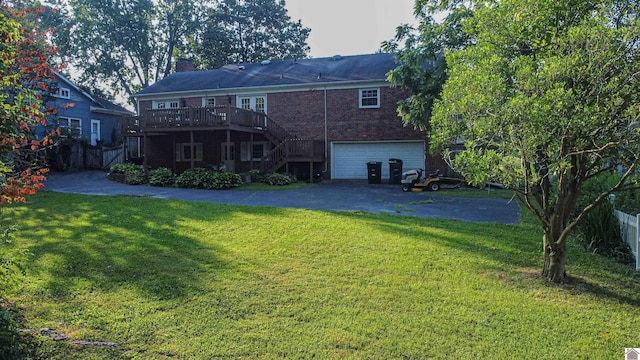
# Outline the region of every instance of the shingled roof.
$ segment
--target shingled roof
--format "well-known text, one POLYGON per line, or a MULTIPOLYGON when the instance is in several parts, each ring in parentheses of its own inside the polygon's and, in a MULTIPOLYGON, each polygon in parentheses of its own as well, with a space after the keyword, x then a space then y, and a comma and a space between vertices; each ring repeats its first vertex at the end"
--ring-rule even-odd
POLYGON ((173 73, 162 80, 138 92, 134 96, 139 96, 169 93, 260 87, 315 84, 347 82, 386 81, 387 73, 398 66, 393 54, 379 53, 378 54, 347 56, 336 56, 327 58, 268 61, 257 63, 226 65, 218 69, 202 71, 181 72, 173 73))

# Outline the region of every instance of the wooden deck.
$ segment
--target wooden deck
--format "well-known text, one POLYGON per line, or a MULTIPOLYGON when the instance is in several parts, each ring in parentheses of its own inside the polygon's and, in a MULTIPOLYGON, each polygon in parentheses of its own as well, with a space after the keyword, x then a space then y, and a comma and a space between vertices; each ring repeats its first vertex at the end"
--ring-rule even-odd
POLYGON ((125 117, 123 125, 123 136, 138 136, 143 133, 149 133, 163 131, 174 131, 195 130, 194 127, 204 131, 206 128, 215 129, 222 129, 227 128, 242 129, 248 131, 264 131, 267 126, 267 118, 266 114, 229 106, 217 106, 213 107, 189 107, 169 109, 151 109, 144 111, 143 115, 137 116, 125 117))
POLYGON ((168 109, 148 109, 142 112, 142 115, 126 117, 123 122, 122 131, 123 136, 134 137, 141 137, 161 135, 184 131, 208 131, 231 130, 263 134, 273 145, 271 151, 262 158, 261 165, 263 170, 270 172, 292 163, 309 163, 312 169, 312 163, 324 162, 324 142, 319 140, 298 138, 274 121, 270 120, 264 113, 227 106, 213 106, 211 107, 188 107, 168 109))

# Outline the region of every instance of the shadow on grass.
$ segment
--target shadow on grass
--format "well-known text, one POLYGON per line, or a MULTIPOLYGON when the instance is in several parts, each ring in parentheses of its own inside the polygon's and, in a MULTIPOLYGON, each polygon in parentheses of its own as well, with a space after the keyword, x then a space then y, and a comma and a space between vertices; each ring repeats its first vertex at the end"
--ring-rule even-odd
MULTIPOLYGON (((123 285, 129 285, 155 298, 163 299, 184 297, 207 290, 208 281, 216 280, 216 276, 235 271, 234 264, 223 260, 230 258, 223 248, 201 240, 202 231, 227 223, 232 213, 243 212, 260 218, 284 214, 289 210, 272 208, 223 205, 136 197, 136 201, 128 201, 128 196, 108 197, 75 195, 43 192, 32 199, 28 207, 19 208, 18 218, 25 224, 19 236, 43 240, 30 246, 34 262, 31 271, 40 272, 48 282, 47 288, 53 296, 67 296, 83 285, 100 287, 101 291, 109 291, 123 285), (120 204, 105 212, 106 204, 120 204), (194 221, 203 226, 194 228, 194 221)), ((458 251, 462 265, 469 261, 469 270, 487 274, 500 274, 499 278, 509 284, 524 284, 520 269, 537 269, 541 268, 540 235, 538 228, 533 224, 507 225, 466 222, 392 215, 377 215, 360 212, 324 212, 347 223, 364 222, 390 236, 406 236, 458 251)), ((610 289, 600 285, 620 275, 614 269, 602 271, 580 282, 585 284, 577 289, 638 307, 639 297, 619 286, 610 289)), ((582 262, 579 266, 587 266, 583 257, 579 256, 569 260, 582 262)))
POLYGON ((472 260, 477 263, 469 265, 475 269, 479 269, 511 286, 524 286, 532 280, 543 286, 558 286, 570 291, 576 291, 640 308, 640 280, 638 276, 628 277, 622 273, 624 266, 617 264, 614 260, 600 257, 596 261, 583 255, 584 250, 574 246, 569 246, 569 257, 568 272, 575 271, 591 266, 600 266, 596 273, 585 276, 569 274, 569 283, 560 285, 546 283, 539 274, 542 268, 541 233, 536 224, 528 223, 517 225, 508 225, 481 223, 471 223, 452 220, 430 219, 390 215, 376 215, 360 212, 337 212, 347 221, 367 221, 390 235, 405 235, 457 250, 470 255, 459 258, 461 262, 472 260), (631 283, 620 279, 631 280, 631 283), (478 259, 487 260, 478 262, 478 259))
MULTIPOLYGON (((37 278, 46 279, 48 292, 55 297, 64 297, 78 291, 115 291, 122 286, 129 286, 145 293, 152 298, 163 299, 179 298, 204 291, 207 285, 201 281, 215 277, 219 273, 228 272, 232 265, 222 259, 225 249, 199 240, 199 233, 186 225, 194 221, 206 222, 208 226, 215 227, 217 222, 228 217, 231 211, 237 211, 238 207, 219 205, 212 210, 210 204, 195 202, 185 202, 136 197, 136 201, 128 201, 128 196, 117 196, 122 201, 114 201, 113 197, 88 196, 42 192, 30 200, 29 206, 14 209, 21 224, 19 236, 23 238, 41 239, 36 243, 30 244, 28 250, 32 253, 30 270, 37 278), (115 204, 120 205, 105 212, 106 204, 115 204)), ((259 213, 267 209, 255 208, 251 213, 259 213)))

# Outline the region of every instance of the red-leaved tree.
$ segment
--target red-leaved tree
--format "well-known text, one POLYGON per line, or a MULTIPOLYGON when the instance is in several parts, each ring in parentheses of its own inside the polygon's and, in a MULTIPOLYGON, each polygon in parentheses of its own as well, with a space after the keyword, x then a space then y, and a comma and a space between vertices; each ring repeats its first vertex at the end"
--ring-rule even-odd
POLYGON ((39 125, 46 126, 47 118, 55 113, 54 107, 45 107, 44 97, 48 95, 50 86, 54 79, 54 68, 49 60, 58 50, 47 45, 46 38, 52 35, 51 30, 40 30, 37 25, 38 16, 46 9, 40 8, 25 10, 17 10, 0 4, 0 205, 20 201, 24 202, 27 196, 33 195, 44 186, 42 182, 48 169, 41 156, 43 147, 52 144, 49 135, 42 139, 36 139, 33 129, 39 125))

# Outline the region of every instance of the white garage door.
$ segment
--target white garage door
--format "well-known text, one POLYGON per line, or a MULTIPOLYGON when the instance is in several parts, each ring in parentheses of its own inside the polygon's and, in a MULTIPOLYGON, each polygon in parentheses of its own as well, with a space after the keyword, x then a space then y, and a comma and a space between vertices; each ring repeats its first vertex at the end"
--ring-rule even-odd
POLYGON ((396 158, 403 161, 403 172, 409 169, 425 167, 424 141, 398 141, 396 142, 368 142, 332 143, 332 179, 367 179, 367 163, 373 161, 382 162, 382 175, 381 180, 389 180, 389 158, 396 158))

